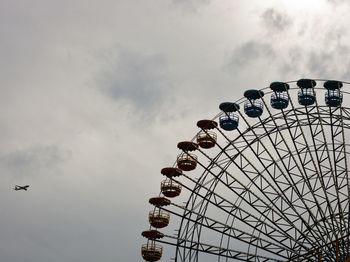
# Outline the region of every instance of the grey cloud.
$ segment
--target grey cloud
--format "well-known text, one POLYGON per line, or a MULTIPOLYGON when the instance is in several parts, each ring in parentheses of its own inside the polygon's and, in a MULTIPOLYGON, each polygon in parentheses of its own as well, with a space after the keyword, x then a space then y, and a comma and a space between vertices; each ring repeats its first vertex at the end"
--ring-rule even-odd
POLYGON ((166 64, 164 58, 158 55, 145 55, 120 48, 117 52, 117 55, 110 51, 104 54, 105 65, 97 77, 97 83, 98 87, 105 95, 118 102, 125 102, 131 105, 133 110, 146 113, 153 112, 156 108, 162 104, 164 94, 163 87, 169 87, 165 79, 165 72, 166 64))
POLYGON ((305 43, 309 42, 311 44, 301 45, 287 46, 287 58, 289 65, 289 71, 292 66, 294 71, 300 71, 300 70, 313 75, 316 77, 327 78, 348 78, 349 72, 350 51, 343 33, 347 28, 333 24, 329 24, 325 29, 324 27, 322 33, 315 38, 315 34, 311 34, 305 35, 305 43), (309 40, 311 36, 313 39, 309 40))
POLYGON ((347 4, 349 2, 346 0, 328 0, 326 1, 332 4, 336 4, 343 3, 347 4))
POLYGON ((234 50, 229 62, 227 66, 228 68, 233 69, 238 72, 245 69, 249 65, 255 61, 259 61, 262 59, 269 61, 273 60, 275 57, 275 52, 271 45, 262 42, 254 41, 249 41, 240 46, 234 50))
POLYGON ((298 71, 300 70, 302 66, 301 66, 304 62, 304 57, 303 52, 304 50, 298 46, 293 46, 286 50, 286 55, 281 54, 278 67, 278 73, 280 77, 288 79, 288 77, 293 77, 298 76, 300 72, 298 71))
POLYGON ((185 11, 193 13, 193 12, 197 12, 199 8, 205 5, 207 5, 212 1, 210 0, 172 0, 172 4, 183 9, 185 11))
POLYGON ((299 46, 291 46, 287 49, 285 54, 282 54, 276 63, 279 75, 287 78, 293 76, 304 76, 305 74, 311 77, 346 80, 350 73, 350 52, 349 48, 339 45, 334 48, 306 49, 299 46), (343 66, 339 66, 340 63, 343 66))
POLYGON ((286 29, 291 23, 291 21, 287 15, 279 12, 272 8, 268 8, 262 15, 263 22, 270 30, 277 31, 282 31, 286 29))
POLYGON ((308 58, 307 65, 310 71, 314 72, 316 75, 321 76, 328 76, 331 74, 334 63, 333 59, 332 54, 325 52, 320 53, 312 52, 309 56, 308 58))
POLYGON ((332 52, 327 50, 322 52, 313 52, 310 54, 306 63, 310 71, 315 72, 317 75, 332 79, 333 78, 341 78, 348 79, 350 71, 349 70, 349 50, 344 51, 332 52), (339 67, 339 63, 341 63, 342 67, 339 67))
POLYGON ((0 157, 0 166, 4 168, 10 172, 15 175, 21 176, 25 175, 38 173, 44 170, 46 171, 56 166, 67 159, 70 155, 70 151, 64 151, 53 145, 47 146, 34 146, 30 148, 22 150, 14 151, 0 157))

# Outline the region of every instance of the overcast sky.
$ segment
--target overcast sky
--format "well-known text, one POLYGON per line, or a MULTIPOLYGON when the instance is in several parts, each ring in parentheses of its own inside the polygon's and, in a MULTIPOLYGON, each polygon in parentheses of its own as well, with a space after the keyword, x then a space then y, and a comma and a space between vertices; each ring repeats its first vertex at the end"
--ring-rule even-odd
POLYGON ((200 118, 213 118, 219 111, 218 106, 221 101, 234 101, 242 97, 244 90, 252 88, 263 88, 273 81, 296 80, 303 77, 350 81, 349 3, 344 0, 153 0, 22 0, 0 0, 0 7, 0 209, 0 262, 48 262, 141 261, 140 246, 145 240, 139 234, 147 228, 148 198, 159 194, 160 168, 172 165, 178 152, 176 145, 179 141, 191 139, 197 130, 195 124, 200 118), (28 192, 11 190, 15 184, 31 184, 28 192))

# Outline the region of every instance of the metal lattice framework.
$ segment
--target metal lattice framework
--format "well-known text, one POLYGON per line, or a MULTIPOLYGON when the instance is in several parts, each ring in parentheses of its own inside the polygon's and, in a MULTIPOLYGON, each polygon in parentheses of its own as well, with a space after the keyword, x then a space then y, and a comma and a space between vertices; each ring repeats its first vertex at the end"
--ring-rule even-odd
MULTIPOLYGON (((169 226, 160 232, 151 228, 148 232, 158 232, 146 235, 151 246, 160 243, 175 247, 175 261, 344 261, 350 261, 350 239, 349 200, 350 194, 348 166, 350 155, 347 141, 350 134, 350 108, 346 107, 348 83, 338 81, 302 79, 285 83, 277 82, 278 88, 264 88, 264 92, 256 90, 250 90, 245 93, 245 97, 230 105, 233 109, 222 112, 212 120, 203 120, 199 125, 201 134, 210 137, 210 132, 215 131, 216 135, 207 148, 200 147, 195 140, 179 143, 179 149, 196 163, 196 169, 189 171, 184 170, 176 175, 169 175, 167 179, 182 188, 180 196, 171 195, 171 201, 161 195, 150 202, 155 205, 154 212, 164 211, 170 213, 171 220, 169 226), (216 119, 234 112, 240 118, 239 126, 231 131, 225 130, 216 124, 216 119), (243 109, 239 109, 239 104, 252 105, 258 101, 264 114, 251 117, 247 116, 243 109), (270 105, 270 96, 285 103, 278 109, 270 105), (314 102, 304 104, 297 99, 302 99, 306 94, 315 97, 314 102), (332 94, 336 97, 335 103, 329 100, 332 94), (176 229, 175 234, 170 233, 171 229, 176 229), (196 154, 197 160, 190 152, 196 154)), ((161 258, 149 256, 146 260, 155 261, 161 258)), ((178 162, 173 168, 178 171, 178 162)), ((169 224, 156 226, 160 228, 169 224)))

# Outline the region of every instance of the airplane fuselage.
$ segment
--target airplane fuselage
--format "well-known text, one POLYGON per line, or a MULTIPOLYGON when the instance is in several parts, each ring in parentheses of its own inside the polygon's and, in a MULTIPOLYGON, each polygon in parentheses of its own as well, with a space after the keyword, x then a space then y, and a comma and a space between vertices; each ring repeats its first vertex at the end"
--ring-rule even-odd
POLYGON ((20 190, 24 190, 27 191, 27 190, 29 186, 30 185, 20 186, 16 185, 14 189, 16 191, 20 190))

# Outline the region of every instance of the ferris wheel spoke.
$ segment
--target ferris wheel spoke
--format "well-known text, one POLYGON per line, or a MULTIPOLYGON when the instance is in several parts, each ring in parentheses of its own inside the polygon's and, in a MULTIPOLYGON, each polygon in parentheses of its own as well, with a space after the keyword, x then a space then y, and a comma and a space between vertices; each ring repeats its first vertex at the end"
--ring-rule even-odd
MULTIPOLYGON (((286 215, 287 213, 279 209, 276 204, 268 195, 271 195, 276 197, 276 193, 272 191, 266 192, 267 188, 263 187, 259 187, 254 180, 261 179, 260 173, 251 163, 249 164, 249 160, 241 154, 240 157, 243 158, 237 162, 248 161, 242 164, 246 166, 251 168, 251 170, 245 170, 235 161, 233 162, 250 180, 260 192, 269 202, 269 204, 241 182, 235 177, 231 174, 227 172, 224 168, 219 166, 216 162, 215 164, 224 172, 220 175, 224 176, 225 180, 224 185, 237 195, 237 197, 259 212, 259 214, 267 218, 266 213, 268 210, 272 213, 269 220, 273 219, 272 222, 273 223, 280 226, 284 230, 284 234, 288 234, 288 230, 296 230, 299 234, 303 235, 305 239, 309 241, 309 245, 316 245, 313 241, 298 228, 296 226, 294 222, 297 220, 296 218, 300 218, 299 214, 294 214, 295 217, 293 221, 286 215), (242 193, 246 193, 246 197, 242 197, 242 193), (250 178, 254 173, 256 178, 250 178), (286 224, 288 225, 288 229, 286 229, 286 224)), ((202 150, 198 149, 206 158, 210 160, 210 157, 203 152, 202 150)), ((309 248, 303 245, 304 244, 299 243, 299 245, 307 249, 309 248)), ((203 164, 199 163, 203 168, 207 168, 203 164)))
MULTIPOLYGON (((270 238, 277 234, 283 234, 283 229, 279 228, 275 228, 273 221, 264 221, 243 209, 216 193, 215 193, 204 186, 202 187, 212 194, 206 195, 200 194, 193 189, 193 193, 198 195, 203 200, 201 201, 206 201, 212 205, 225 212, 230 216, 231 216, 245 224, 249 227, 253 227, 254 228, 257 224, 261 225, 268 230, 268 235, 265 230, 260 232, 264 234, 266 238, 270 238)), ((194 212, 190 212, 197 209, 194 207, 187 207, 186 213, 184 211, 183 217, 187 219, 189 213, 196 213, 194 212)), ((191 191, 192 190, 184 185, 182 185, 186 188, 191 191)), ((283 245, 284 241, 279 242, 279 244, 283 245)), ((186 176, 188 179, 192 180, 190 177, 186 176)), ((290 238, 288 240, 296 241, 290 238)), ((287 247, 285 244, 285 248, 287 247)))
MULTIPOLYGON (((261 156, 256 155, 257 160, 259 160, 262 164, 264 166, 264 170, 270 171, 269 170, 269 166, 271 166, 274 164, 276 164, 270 159, 264 159, 269 161, 270 161, 269 165, 267 166, 263 163, 262 159, 263 159, 261 156)), ((273 177, 273 180, 279 180, 279 177, 275 175, 271 175, 270 173, 270 177, 273 177)), ((296 203, 288 203, 288 201, 286 201, 288 205, 298 207, 298 204, 296 203)), ((274 190, 276 193, 277 197, 280 197, 280 193, 275 189, 274 190)), ((302 218, 300 217, 304 214, 298 212, 294 212, 300 216, 297 218, 302 218)), ((285 183, 285 186, 290 186, 290 182, 286 182, 288 183, 285 183)), ((258 153, 259 151, 258 147, 257 149, 253 150, 253 151, 258 153)), ((245 166, 241 167, 241 169, 243 170, 247 167, 245 166)), ((307 223, 305 223, 307 228, 309 228, 309 224, 307 223)), ((273 200, 274 202, 278 199, 277 198, 273 200)), ((282 193, 284 191, 280 189, 282 193)), ((283 211, 286 212, 286 209, 283 211)), ((244 154, 241 155, 244 156, 244 154)), ((258 173, 260 173, 259 171, 258 173)), ((263 177, 262 175, 261 177, 263 177)))
POLYGON ((337 141, 338 138, 342 139, 342 132, 341 121, 338 117, 334 116, 337 111, 341 112, 342 108, 337 108, 333 110, 329 108, 331 127, 332 147, 334 170, 333 178, 337 196, 337 202, 339 212, 338 213, 339 221, 341 225, 340 231, 336 234, 340 234, 342 236, 347 233, 348 229, 343 218, 344 216, 343 205, 347 204, 349 200, 347 197, 341 201, 339 195, 345 191, 347 192, 346 174, 345 155, 343 151, 344 144, 339 144, 337 141))
MULTIPOLYGON (((286 188, 281 191, 283 195, 289 190, 293 190, 296 194, 298 200, 302 202, 304 206, 303 210, 308 212, 315 221, 314 216, 312 212, 308 207, 303 198, 300 198, 300 194, 298 194, 298 191, 292 181, 288 177, 268 150, 267 148, 261 140, 258 134, 256 134, 255 129, 251 127, 249 123, 240 112, 240 116, 245 120, 245 122, 248 126, 249 130, 256 136, 256 140, 263 146, 264 151, 277 168, 278 170, 283 176, 288 186, 284 186, 286 188)), ((282 143, 281 141, 276 144, 274 144, 273 140, 270 135, 270 132, 264 126, 263 129, 267 137, 268 137, 274 148, 278 157, 278 161, 282 163, 282 164, 291 178, 292 170, 299 167, 297 164, 290 166, 291 162, 286 164, 283 157, 281 156, 280 152, 275 149, 282 143)), ((310 229, 309 222, 305 221, 303 215, 295 209, 296 205, 291 201, 287 198, 285 196, 283 200, 284 200, 286 204, 286 210, 289 209, 293 210, 294 214, 302 221, 306 229, 310 229)), ((322 234, 317 236, 313 235, 315 241, 319 242, 319 237, 323 238, 322 234)), ((277 177, 272 177, 272 179, 275 183, 280 182, 278 179, 274 179, 277 177)), ((289 156, 291 159, 291 155, 285 153, 285 156, 289 156)), ((311 234, 313 234, 315 230, 311 230, 311 234)), ((259 157, 256 159, 260 160, 263 158, 259 157)), ((283 186, 283 184, 279 183, 279 185, 283 186)), ((276 189, 275 192, 279 192, 276 189)), ((292 193, 288 193, 291 195, 292 197, 292 193)), ((298 232, 303 231, 302 229, 298 232)), ((303 233, 300 235, 304 235, 303 233)), ((294 228, 297 229, 297 227, 294 228)))
MULTIPOLYGON (((292 162, 302 176, 302 180, 307 182, 308 189, 307 193, 311 193, 318 209, 317 212, 322 211, 310 182, 308 171, 313 170, 313 169, 318 173, 316 165, 312 157, 311 159, 307 159, 306 154, 304 154, 304 159, 302 159, 302 153, 305 153, 300 150, 296 155, 292 153, 292 151, 286 141, 286 139, 279 128, 279 124, 277 124, 275 118, 272 114, 267 105, 263 97, 262 100, 270 116, 269 118, 274 122, 274 124, 277 128, 277 132, 284 143, 286 150, 279 148, 277 143, 270 138, 270 140, 271 142, 277 150, 279 158, 283 161, 286 156, 292 159, 292 161, 287 161, 290 163, 292 162), (279 152, 283 152, 287 151, 287 152, 283 157, 279 152), (310 163, 312 166, 311 168, 307 168, 310 163), (299 160, 299 163, 296 159, 295 156, 297 156, 299 160)), ((292 131, 286 117, 283 108, 282 111, 282 116, 285 121, 287 129, 291 139, 290 140, 295 150, 299 150, 298 149, 296 142, 299 138, 303 138, 303 141, 298 143, 302 144, 305 143, 304 149, 310 154, 310 149, 309 151, 308 145, 301 127, 299 124, 298 118, 296 115, 295 118, 298 128, 295 129, 294 137, 292 131), (299 128, 301 130, 300 134, 296 133, 299 128)), ((298 197, 302 198, 303 200, 306 196, 305 192, 301 191, 300 193, 292 176, 289 176, 298 193, 298 197)), ((310 213, 314 223, 318 223, 316 217, 312 212, 310 213)), ((292 167, 284 165, 287 169, 289 175, 292 167)), ((265 130, 270 137, 269 132, 265 127, 265 130)), ((289 112, 294 112, 294 108, 289 112)), ((321 217, 326 217, 323 213, 321 217)), ((290 97, 289 95, 289 100, 291 100, 290 97)), ((310 209, 306 206, 309 211, 310 209)), ((288 89, 286 92, 288 93, 288 89)))
POLYGON ((290 258, 290 261, 309 261, 313 258, 318 257, 317 261, 325 261, 334 262, 334 261, 336 257, 336 261, 348 261, 345 259, 348 259, 350 254, 348 236, 349 238, 349 235, 345 235, 344 237, 338 238, 315 249, 309 250, 308 252, 297 255, 290 258), (325 252, 321 252, 321 249, 327 247, 331 247, 325 252))
MULTIPOLYGON (((322 187, 324 195, 327 196, 327 193, 325 189, 324 185, 325 184, 321 183, 321 187, 317 188, 317 183, 314 182, 314 186, 311 185, 311 181, 313 176, 320 180, 320 174, 311 151, 300 121, 299 116, 296 112, 293 102, 291 98, 288 89, 287 91, 288 97, 289 97, 292 109, 290 112, 293 112, 294 118, 297 122, 297 127, 293 135, 290 128, 288 128, 292 143, 294 146, 295 150, 298 150, 298 147, 303 144, 305 145, 304 159, 302 159, 302 153, 300 150, 297 155, 304 171, 306 175, 303 179, 308 182, 309 186, 309 190, 314 193, 313 195, 316 202, 319 195, 317 190, 322 187), (294 136, 299 129, 299 133, 300 132, 298 136, 294 136)), ((318 210, 322 211, 324 209, 320 208, 326 201, 328 203, 328 207, 330 207, 328 199, 324 200, 323 196, 321 203, 315 202, 318 204, 318 210)), ((285 114, 284 110, 282 110, 282 114, 287 126, 289 126, 285 114)), ((311 127, 313 123, 308 116, 311 114, 305 113, 308 117, 309 126, 311 127)), ((322 215, 323 220, 326 216, 324 212, 318 212, 322 215)), ((305 107, 306 111, 308 109, 305 107)), ((322 177, 320 181, 322 182, 322 177)))
MULTIPOLYGON (((322 178, 323 177, 319 175, 319 173, 314 172, 314 174, 317 174, 316 180, 317 179, 321 180, 321 186, 314 182, 314 186, 312 187, 312 191, 315 192, 316 197, 317 196, 324 200, 322 200, 321 205, 326 202, 328 203, 327 208, 330 207, 329 200, 327 199, 327 191, 323 182, 322 178), (324 195, 317 193, 317 192, 321 187, 323 190, 324 195)), ((317 171, 317 168, 313 156, 309 147, 303 131, 301 123, 298 126, 303 137, 305 145, 306 145, 308 154, 309 154, 311 161, 313 162, 314 170, 317 171)), ((311 126, 316 125, 317 127, 318 123, 314 120, 316 119, 311 120, 309 116, 312 115, 310 111, 305 114, 308 116, 308 120, 311 132, 312 134, 312 130, 311 126)), ((316 150, 315 141, 316 140, 314 134, 312 136, 314 143, 314 144, 316 155, 319 150, 316 150)), ((298 114, 295 113, 295 118, 297 119, 298 123, 300 123, 299 119, 298 114)), ((311 176, 309 174, 308 179, 310 182, 312 179, 312 175, 311 176)), ((297 142, 295 138, 292 139, 293 143, 297 142)), ((291 104, 293 108, 294 108, 292 100, 291 99, 291 104)), ((312 170, 313 169, 308 169, 311 173, 312 174, 312 170)), ((305 164, 301 165, 305 167, 305 164)), ((300 158, 300 154, 298 154, 299 156, 300 158)), ((321 153, 324 153, 324 149, 323 152, 321 153)))
MULTIPOLYGON (((310 131, 312 135, 312 141, 314 149, 313 153, 316 157, 317 161, 314 160, 312 152, 307 142, 301 125, 299 127, 303 135, 309 156, 314 166, 314 170, 308 169, 309 173, 308 178, 309 183, 312 184, 311 181, 313 181, 312 191, 317 198, 321 199, 320 206, 323 207, 318 210, 324 210, 324 212, 321 212, 322 216, 318 221, 328 221, 327 224, 330 225, 329 220, 333 217, 334 213, 329 197, 332 196, 332 192, 329 191, 322 177, 319 172, 323 174, 323 170, 324 166, 323 166, 321 161, 322 155, 326 155, 326 150, 322 146, 324 142, 320 146, 316 144, 315 134, 312 128, 314 125, 310 124, 310 131), (328 209, 329 215, 327 216, 326 214, 328 209), (318 163, 318 168, 317 170, 316 162, 318 163)), ((311 114, 305 113, 308 117, 309 123, 313 122, 317 128, 319 124, 309 118, 311 114)), ((334 228, 334 224, 330 227, 334 228)), ((298 118, 297 114, 295 118, 298 118)), ((326 229, 328 233, 329 230, 326 229)), ((320 143, 320 140, 317 141, 320 143)), ((318 131, 319 133, 322 131, 318 131)))
MULTIPOLYGON (((328 196, 332 196, 332 194, 326 189, 327 185, 324 185, 324 183, 321 176, 318 173, 318 179, 319 177, 321 181, 321 185, 323 189, 323 194, 325 200, 326 198, 327 206, 331 212, 331 218, 334 213, 332 206, 329 199, 328 200, 328 196)), ((309 111, 307 111, 306 114, 308 118, 309 125, 308 126, 310 127, 311 133, 313 133, 312 126, 316 124, 316 128, 315 129, 319 126, 323 127, 319 117, 320 115, 318 111, 317 117, 318 115, 318 118, 311 121, 310 118, 314 116, 316 114, 313 114, 309 111)), ((338 191, 336 189, 336 195, 338 195, 333 197, 337 197, 338 203, 340 210, 341 210, 338 191)), ((299 125, 301 132, 302 132, 305 143, 308 147, 308 144, 305 138, 304 132, 302 130, 301 125, 299 125)), ((319 143, 322 140, 317 138, 317 136, 313 135, 312 136, 314 144, 315 146, 315 141, 317 139, 319 143)), ((317 188, 317 183, 314 183, 313 191, 318 195, 317 192, 318 186, 317 188)), ((313 162, 315 163, 312 156, 311 152, 308 148, 308 151, 313 162)), ((315 154, 317 155, 318 160, 319 160, 318 156, 318 152, 319 151, 315 150, 315 154)), ((295 118, 299 121, 298 116, 299 115, 295 114, 295 118)), ((320 128, 320 129, 319 133, 323 132, 323 128, 320 128)), ((322 167, 323 166, 319 165, 319 168, 322 172, 322 167)), ((322 121, 327 121, 327 119, 323 117, 322 121)), ((326 141, 323 136, 323 144, 326 141)), ((335 140, 332 136, 333 145, 335 140)), ((292 107, 294 108, 292 100, 291 101, 292 107)), ((323 149, 322 153, 324 153, 326 150, 323 149)), ((315 170, 318 170, 317 169, 314 163, 315 170)), ((332 123, 327 123, 330 124, 332 127, 332 123)), ((294 138, 292 141, 295 142, 294 138)), ((320 164, 320 161, 317 162, 320 164)), ((333 150, 335 149, 333 146, 333 150)), ((329 154, 328 156, 328 160, 329 158, 329 154)), ((305 109, 307 110, 306 106, 305 109)))
MULTIPOLYGON (((204 174, 196 181, 185 175, 183 176, 192 181, 196 186, 192 189, 186 187, 191 193, 191 194, 186 204, 186 209, 190 208, 190 211, 193 211, 198 209, 203 211, 201 212, 206 212, 208 204, 207 199, 211 199, 211 197, 215 191, 215 186, 218 182, 214 178, 210 179, 204 183, 205 180, 208 174, 204 174), (203 191, 203 189, 207 190, 205 194, 197 192, 200 190, 203 191), (205 185, 207 185, 210 184, 208 189, 205 185), (202 199, 197 201, 198 197, 202 199)), ((191 238, 193 240, 197 236, 199 239, 201 232, 201 227, 199 223, 196 223, 190 227, 189 222, 194 212, 184 212, 182 216, 181 225, 182 231, 179 231, 178 236, 187 239, 191 238)), ((200 219, 197 215, 196 222, 200 221, 200 219)), ((206 168, 212 168, 211 164, 206 168)), ((219 154, 215 157, 217 158, 221 155, 219 154)))
MULTIPOLYGON (((344 120, 344 111, 348 116, 347 112, 348 114, 347 110, 344 109, 346 108, 341 107, 340 113, 341 123, 342 136, 341 138, 343 154, 344 154, 345 175, 347 190, 347 195, 345 195, 346 199, 350 199, 350 188, 349 179, 348 166, 347 153, 345 139, 345 130, 344 125, 345 127, 344 120)), ((346 231, 347 229, 347 234, 350 235, 350 221, 348 218, 347 220, 347 224, 346 231)), ((350 213, 350 206, 348 200, 346 203, 348 210, 347 209, 349 215, 350 213)))
MULTIPOLYGON (((255 227, 255 225, 262 225, 265 231, 261 232, 267 239, 271 238, 272 241, 276 241, 275 239, 280 237, 281 235, 285 235, 285 228, 277 229, 274 226, 274 222, 269 220, 265 221, 260 220, 256 217, 242 209, 233 204, 217 194, 216 193, 214 198, 207 195, 200 196, 204 200, 209 202, 214 206, 221 209, 226 211, 229 216, 233 216, 239 221, 243 224, 249 225, 249 227, 255 227), (238 209, 238 214, 234 214, 235 209, 238 209)), ((189 228, 188 224, 189 220, 188 217, 189 213, 191 213, 192 207, 187 207, 191 209, 186 211, 183 216, 186 221, 187 225, 186 227, 185 238, 191 237, 187 234, 187 231, 194 232, 193 228, 189 228)), ((283 236, 285 237, 279 241, 283 246, 287 239, 288 240, 294 242, 294 240, 288 236, 283 236)), ((197 221, 196 226, 200 224, 199 222, 202 216, 199 216, 196 221, 197 221)), ((210 191, 213 192, 214 190, 210 191)), ((301 243, 297 244, 300 245, 301 243)))
MULTIPOLYGON (((277 234, 270 230, 269 232, 264 234, 265 236, 275 238, 279 238, 281 233, 277 232, 277 234)), ((248 223, 260 225, 261 223, 262 222, 257 223, 256 221, 252 221, 252 220, 248 218, 250 217, 244 216, 246 217, 242 217, 241 220, 245 222, 249 222, 248 223)), ((264 226, 265 227, 269 227, 269 225, 265 225, 267 224, 263 222, 264 226)), ((283 243, 285 242, 283 240, 279 240, 283 243)), ((243 215, 241 214, 240 214, 241 216, 243 215)), ((266 228, 265 230, 267 230, 266 228)), ((290 241, 292 241, 291 239, 290 241)))
POLYGON ((262 255, 253 254, 233 249, 224 248, 219 246, 212 245, 208 243, 198 242, 193 242, 189 245, 183 245, 189 240, 183 239, 179 239, 173 236, 165 235, 165 237, 170 241, 161 240, 157 240, 157 242, 176 246, 184 249, 185 250, 189 251, 189 253, 181 254, 181 261, 185 261, 186 257, 191 255, 193 250, 198 252, 211 254, 217 256, 224 257, 241 261, 249 261, 253 262, 260 261, 273 261, 282 262, 286 260, 277 259, 273 257, 261 256, 262 255))
MULTIPOLYGON (((336 179, 334 175, 334 167, 333 167, 328 145, 326 137, 324 125, 323 121, 328 118, 321 117, 321 109, 323 112, 323 108, 319 107, 317 99, 316 98, 314 107, 316 114, 317 112, 316 118, 317 116, 319 127, 317 131, 316 128, 313 131, 311 124, 309 127, 312 134, 312 140, 315 146, 315 139, 318 139, 321 144, 315 151, 315 154, 317 158, 320 170, 322 173, 322 177, 320 177, 320 181, 326 197, 331 222, 335 224, 335 227, 333 224, 333 239, 337 232, 342 234, 341 229, 338 223, 337 219, 332 219, 336 217, 335 212, 331 204, 333 202, 328 198, 332 195, 329 194, 330 190, 328 189, 334 188, 334 190, 337 191, 336 184, 336 179), (319 157, 318 151, 323 150, 325 153, 323 158, 319 157), (323 180, 329 175, 328 182, 323 180), (333 178, 333 183, 329 183, 333 178)), ((337 192, 336 192, 337 196, 335 201, 339 201, 339 196, 337 192)), ((312 88, 314 94, 316 94, 314 85, 312 88)), ((307 114, 308 119, 311 117, 307 114)), ((331 123, 329 123, 331 127, 332 129, 331 123)), ((340 206, 337 208, 341 208, 340 206)))
MULTIPOLYGON (((188 219, 188 222, 190 222, 194 225, 198 225, 214 231, 227 236, 231 238, 239 240, 247 244, 251 244, 252 239, 254 239, 253 244, 256 247, 268 252, 272 254, 277 254, 281 257, 287 258, 285 257, 286 251, 292 253, 297 253, 297 252, 285 246, 280 245, 280 243, 271 242, 264 238, 261 238, 248 232, 241 230, 242 229, 232 227, 232 226, 216 220, 216 219, 205 216, 202 214, 197 213, 197 216, 201 218, 200 221, 193 219, 188 219)), ((191 210, 187 210, 185 207, 177 205, 172 202, 172 205, 186 212, 192 212, 191 210)), ((162 208, 162 209, 180 217, 183 216, 179 213, 175 212, 166 208, 162 208)), ((250 222, 254 222, 245 217, 250 222)), ((187 241, 190 242, 190 240, 187 241)))

